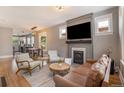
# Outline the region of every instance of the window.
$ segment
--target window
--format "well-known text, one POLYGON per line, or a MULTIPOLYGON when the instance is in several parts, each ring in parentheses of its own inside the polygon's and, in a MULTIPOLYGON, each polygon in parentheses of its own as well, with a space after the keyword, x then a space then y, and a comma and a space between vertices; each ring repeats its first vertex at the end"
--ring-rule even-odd
POLYGON ((65 39, 66 37, 66 25, 62 25, 64 26, 60 26, 59 29, 59 38, 61 39, 65 39))
POLYGON ((26 44, 27 46, 34 47, 34 35, 28 35, 30 36, 26 36, 27 43, 26 44))
POLYGON ((20 37, 20 41, 24 43, 22 44, 26 44, 26 37, 20 37))
POLYGON ((19 37, 15 36, 12 37, 13 45, 14 46, 18 46, 19 44, 19 37))
POLYGON ((29 37, 27 37, 27 45, 30 45, 31 43, 31 38, 29 37))
POLYGON ((109 24, 108 20, 104 20, 106 21, 99 22, 98 27, 99 32, 107 32, 108 30, 109 24))
POLYGON ((45 32, 41 32, 39 35, 39 47, 42 48, 44 49, 42 50, 47 50, 47 33, 45 32))
POLYGON ((106 15, 100 16, 95 18, 95 34, 98 35, 105 35, 110 34, 108 35, 113 34, 112 23, 112 14, 108 14, 106 15))
POLYGON ((32 35, 31 40, 31 42, 32 40, 31 45, 34 46, 34 35, 32 35))

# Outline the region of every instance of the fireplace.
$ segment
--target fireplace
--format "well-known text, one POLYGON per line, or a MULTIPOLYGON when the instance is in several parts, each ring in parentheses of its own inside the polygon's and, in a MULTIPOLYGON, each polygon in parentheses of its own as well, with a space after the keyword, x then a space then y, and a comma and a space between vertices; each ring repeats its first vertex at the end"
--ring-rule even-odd
POLYGON ((85 63, 85 61, 86 49, 84 48, 72 48, 72 57, 73 63, 76 63, 81 64, 85 63))

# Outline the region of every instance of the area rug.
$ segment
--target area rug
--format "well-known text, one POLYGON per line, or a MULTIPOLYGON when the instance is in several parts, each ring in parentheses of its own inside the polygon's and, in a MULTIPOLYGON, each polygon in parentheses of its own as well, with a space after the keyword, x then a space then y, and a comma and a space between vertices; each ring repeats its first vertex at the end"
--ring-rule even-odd
MULTIPOLYGON (((22 74, 27 81, 29 82, 32 87, 55 87, 55 84, 53 80, 53 74, 49 69, 48 65, 44 65, 46 66, 42 66, 44 67, 39 70, 39 68, 34 69, 32 72, 32 76, 28 75, 30 74, 26 72, 22 72, 22 74)), ((71 67, 70 71, 74 69, 80 65, 75 64, 74 63, 71 67)))

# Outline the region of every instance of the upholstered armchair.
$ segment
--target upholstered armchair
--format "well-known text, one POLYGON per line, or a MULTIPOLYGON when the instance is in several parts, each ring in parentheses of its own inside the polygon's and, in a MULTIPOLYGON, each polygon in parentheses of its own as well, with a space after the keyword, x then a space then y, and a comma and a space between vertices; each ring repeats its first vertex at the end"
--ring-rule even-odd
POLYGON ((64 61, 64 58, 63 57, 59 57, 57 51, 58 50, 49 50, 48 53, 49 58, 49 62, 55 62, 64 61))
POLYGON ((40 62, 39 61, 35 61, 31 58, 30 58, 28 53, 23 53, 16 56, 16 61, 18 69, 16 73, 16 74, 21 70, 27 70, 31 76, 32 73, 32 70, 37 67, 39 67, 39 69, 41 69, 40 62))

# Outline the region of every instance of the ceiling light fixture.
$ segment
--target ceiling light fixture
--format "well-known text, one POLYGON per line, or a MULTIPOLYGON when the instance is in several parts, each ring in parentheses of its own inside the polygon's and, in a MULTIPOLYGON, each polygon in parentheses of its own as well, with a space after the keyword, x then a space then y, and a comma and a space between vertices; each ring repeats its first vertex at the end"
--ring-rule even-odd
POLYGON ((56 9, 60 11, 64 10, 64 6, 56 6, 56 9))
POLYGON ((33 30, 37 28, 37 26, 35 26, 30 29, 33 30))

